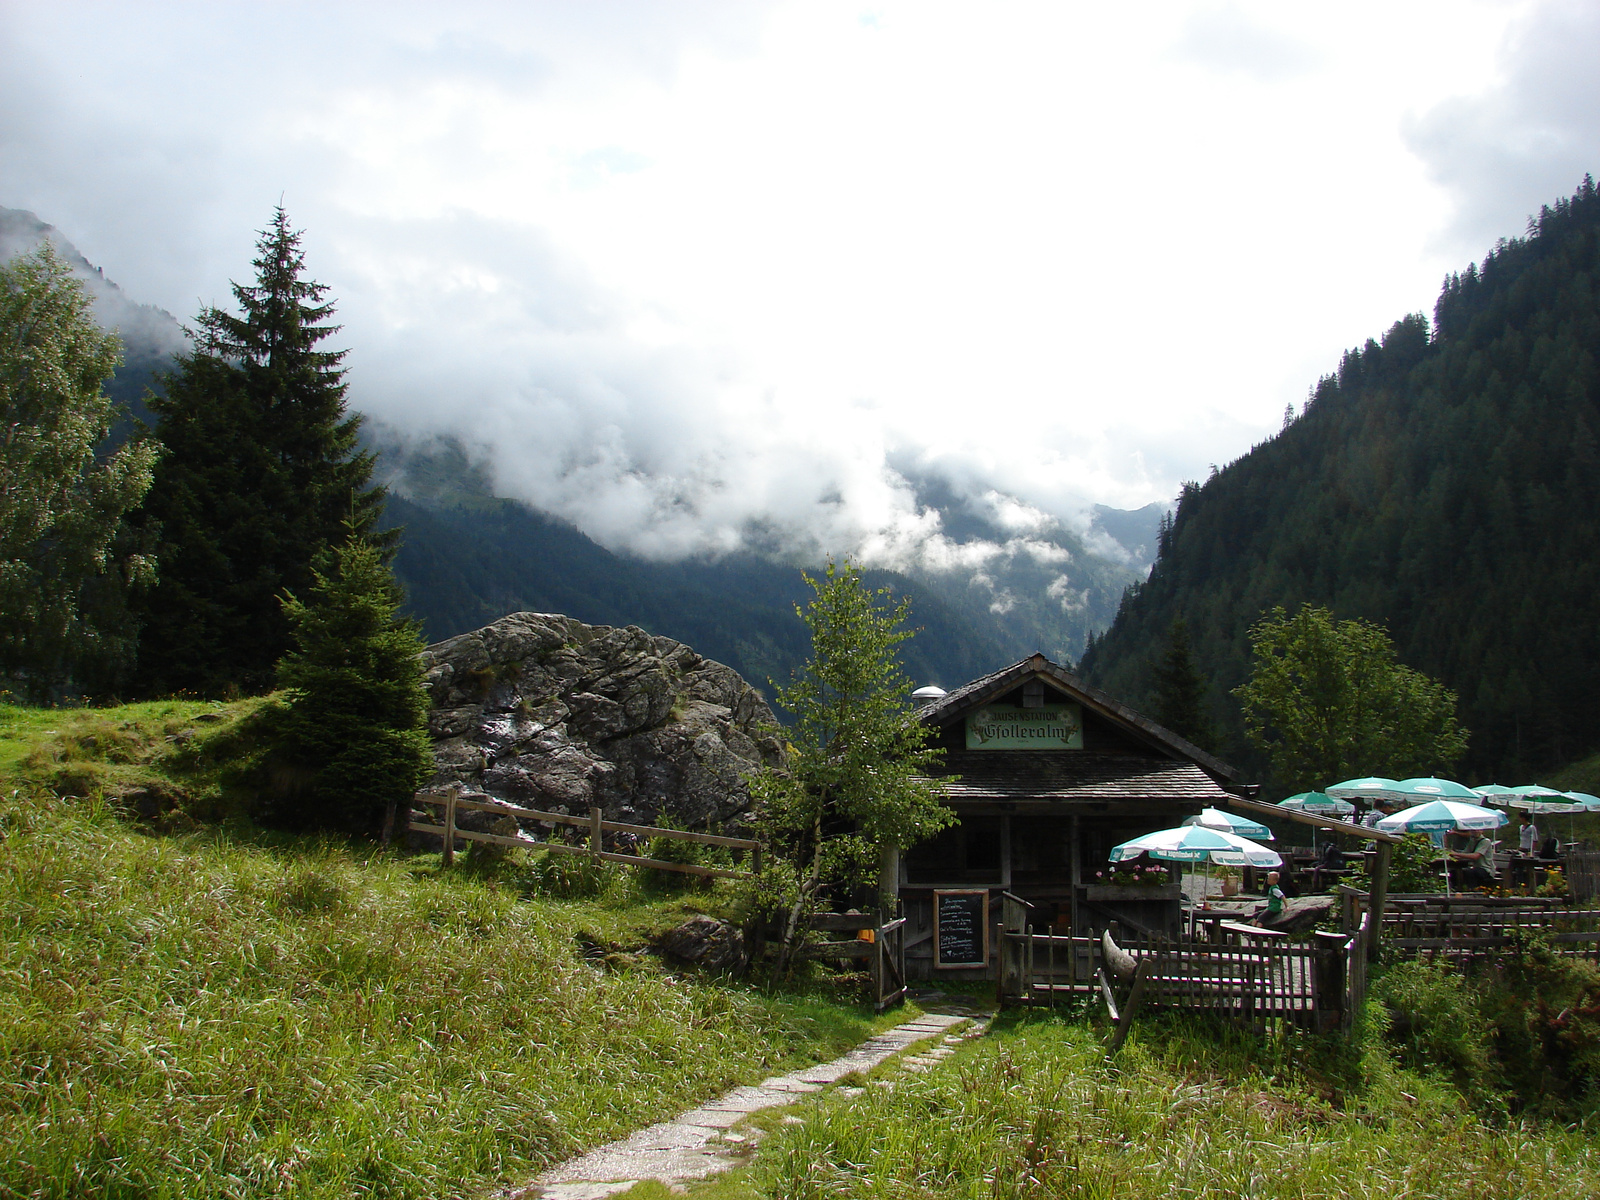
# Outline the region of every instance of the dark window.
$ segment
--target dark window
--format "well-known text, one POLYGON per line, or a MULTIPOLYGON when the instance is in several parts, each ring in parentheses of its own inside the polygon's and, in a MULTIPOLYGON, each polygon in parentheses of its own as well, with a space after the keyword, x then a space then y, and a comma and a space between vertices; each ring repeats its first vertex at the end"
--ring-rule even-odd
POLYGON ((966 834, 965 855, 965 868, 969 871, 999 872, 1001 864, 1002 838, 999 818, 969 818, 961 823, 966 834))

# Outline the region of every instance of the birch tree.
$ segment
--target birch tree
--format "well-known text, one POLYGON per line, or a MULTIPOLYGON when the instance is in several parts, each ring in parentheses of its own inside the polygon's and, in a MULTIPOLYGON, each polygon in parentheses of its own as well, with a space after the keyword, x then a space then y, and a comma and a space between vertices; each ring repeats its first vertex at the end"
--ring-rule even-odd
POLYGON ((0 265, 0 676, 34 700, 44 700, 67 681, 102 680, 132 657, 136 629, 124 602, 128 588, 154 579, 154 558, 135 551, 122 517, 142 500, 150 486, 159 447, 141 434, 113 453, 99 453, 119 412, 102 388, 121 360, 120 339, 97 326, 86 290, 48 242, 33 253, 0 265))

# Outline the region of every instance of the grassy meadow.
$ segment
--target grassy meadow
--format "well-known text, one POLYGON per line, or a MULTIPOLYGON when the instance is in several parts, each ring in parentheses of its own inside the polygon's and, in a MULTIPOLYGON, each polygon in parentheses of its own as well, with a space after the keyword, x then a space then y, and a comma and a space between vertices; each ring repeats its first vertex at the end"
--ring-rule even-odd
POLYGON ((0 1135, 0 1197, 468 1197, 782 1067, 841 1053, 885 1021, 822 993, 778 993, 674 972, 640 949, 652 932, 717 899, 643 896, 619 873, 585 883, 566 870, 511 863, 441 872, 436 856, 404 855, 346 843, 272 838, 234 820, 195 821, 189 809, 228 812, 224 744, 241 739, 248 706, 151 705, 105 713, 6 709, 0 731, 0 1135), (161 792, 161 812, 141 818, 116 798, 127 788, 161 792))
MULTIPOLYGON (((1002 1017, 985 1038, 923 1074, 898 1076, 893 1087, 867 1086, 859 1095, 834 1094, 801 1111, 803 1124, 768 1121, 770 1131, 749 1168, 690 1192, 701 1200, 1162 1200, 1173 1198, 1289 1200, 1558 1200, 1600 1193, 1600 1145, 1584 1126, 1508 1120, 1469 1105, 1448 1078, 1398 1067, 1375 1035, 1345 1046, 1313 1038, 1263 1039, 1192 1019, 1144 1019, 1113 1066, 1103 1059, 1104 1030, 1085 1017, 1035 1015, 1002 1017)), ((665 1200, 666 1190, 648 1183, 628 1194, 637 1200, 665 1200)))
MULTIPOLYGON (((727 892, 662 896, 625 871, 590 875, 586 863, 493 861, 441 871, 437 856, 265 834, 240 816, 259 700, 226 704, 169 702, 102 710, 0 709, 0 1198, 479 1197, 577 1152, 795 1063, 831 1057, 907 1012, 877 1017, 822 986, 779 992, 672 970, 641 948, 688 912, 730 904, 727 892)), ((896 1085, 821 1094, 790 1114, 761 1114, 768 1135, 748 1167, 691 1189, 705 1200, 1021 1200, 1034 1197, 1491 1198, 1600 1195, 1600 1156, 1592 1130, 1600 1087, 1600 971, 1529 946, 1506 967, 1474 979, 1410 963, 1381 971, 1358 1038, 1267 1037, 1192 1019, 1142 1018, 1114 1066, 1102 1059, 1103 1025, 1094 1014, 1004 1014, 986 1038, 921 1074, 880 1071, 896 1085)), ((646 1183, 638 1200, 661 1200, 668 1191, 646 1183)))

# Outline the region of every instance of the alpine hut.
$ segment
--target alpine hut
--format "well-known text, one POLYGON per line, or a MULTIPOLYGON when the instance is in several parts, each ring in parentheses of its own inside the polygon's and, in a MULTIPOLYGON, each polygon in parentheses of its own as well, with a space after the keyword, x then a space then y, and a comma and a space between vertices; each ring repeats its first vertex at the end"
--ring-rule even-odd
POLYGON ((1114 845, 1152 831, 1178 825, 1184 818, 1254 792, 1233 768, 1080 679, 1063 667, 1037 654, 945 694, 927 695, 916 715, 934 730, 933 742, 945 751, 939 773, 947 778, 945 799, 960 821, 901 857, 898 888, 905 918, 906 969, 909 977, 993 976, 1000 892, 1009 892, 1030 903, 1029 925, 1086 936, 1115 924, 1131 933, 1177 932, 1181 916, 1180 889, 1175 882, 1163 887, 1122 888, 1096 878, 1114 845))

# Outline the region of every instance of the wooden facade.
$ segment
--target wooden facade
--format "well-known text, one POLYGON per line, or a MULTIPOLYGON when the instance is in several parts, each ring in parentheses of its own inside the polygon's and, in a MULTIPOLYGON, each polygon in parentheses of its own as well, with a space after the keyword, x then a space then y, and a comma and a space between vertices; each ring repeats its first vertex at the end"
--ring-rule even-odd
POLYGON ((1133 837, 1180 824, 1184 818, 1254 790, 1240 785, 1232 768, 1082 681, 1062 667, 1037 654, 938 698, 921 709, 918 717, 935 729, 935 743, 945 751, 946 801, 959 816, 959 823, 903 855, 899 869, 908 975, 920 978, 994 978, 1001 894, 1008 892, 1031 905, 1029 925, 1087 937, 1112 925, 1134 936, 1177 936, 1181 917, 1179 888, 1118 888, 1095 882, 1112 847, 1133 837), (987 893, 983 952, 974 952, 970 933, 956 951, 940 944, 939 915, 965 922, 975 913, 974 893, 987 893))

